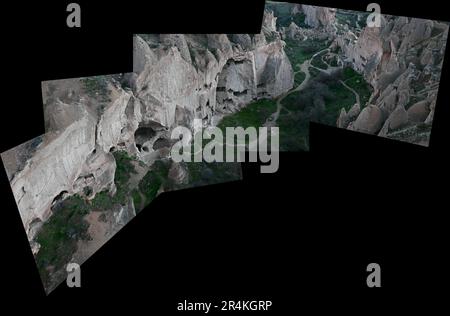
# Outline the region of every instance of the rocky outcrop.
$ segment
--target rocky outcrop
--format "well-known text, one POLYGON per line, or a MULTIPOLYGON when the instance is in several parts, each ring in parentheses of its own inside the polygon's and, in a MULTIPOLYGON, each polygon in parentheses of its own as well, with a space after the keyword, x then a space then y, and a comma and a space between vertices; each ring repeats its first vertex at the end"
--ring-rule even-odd
POLYGON ((322 27, 331 27, 335 20, 335 9, 308 5, 302 5, 301 8, 306 17, 305 18, 305 23, 311 27, 315 28, 322 27))
POLYGON ((383 114, 381 110, 377 107, 373 105, 369 105, 363 109, 354 122, 354 123, 349 126, 349 129, 356 131, 368 133, 373 134, 379 131, 382 126, 383 122, 383 114))
MULTIPOLYGON (((284 49, 284 43, 277 34, 269 39, 266 34, 276 33, 274 16, 266 15, 263 30, 260 34, 228 36, 224 34, 198 35, 160 35, 134 36, 134 72, 130 74, 54 81, 43 84, 44 106, 47 132, 38 145, 33 147, 33 155, 21 155, 29 149, 19 147, 1 155, 11 161, 9 178, 28 237, 31 243, 39 228, 51 215, 51 207, 55 202, 77 193, 92 198, 100 191, 115 192, 114 176, 116 164, 111 151, 119 149, 125 150, 150 165, 157 159, 169 157, 170 132, 173 127, 182 125, 192 128, 193 118, 201 118, 205 125, 215 124, 223 114, 235 111, 256 99, 277 96, 291 89, 293 85, 293 71, 284 49), (90 188, 88 193, 82 192, 86 187, 90 188)), ((176 183, 184 183, 187 177, 185 167, 174 164, 169 174, 176 183)), ((39 245, 34 244, 35 251, 39 251, 39 245)))
MULTIPOLYGON (((88 169, 86 162, 95 148, 95 120, 86 111, 81 110, 85 115, 65 128, 60 134, 56 133, 45 135, 43 142, 32 157, 27 161, 25 167, 14 176, 10 182, 21 217, 30 240, 34 237, 33 225, 46 221, 51 214, 50 208, 54 200, 63 193, 74 194, 76 190, 74 184, 78 178, 83 177, 84 171, 88 169)), ((113 179, 113 177, 106 177, 102 183, 104 187, 110 186, 113 179)), ((102 170, 98 172, 102 174, 108 170, 102 170)))
POLYGON ((346 109, 342 108, 339 116, 336 123, 336 126, 342 128, 347 128, 350 122, 351 122, 356 119, 361 111, 360 106, 360 104, 356 103, 352 106, 352 107, 347 114, 346 109))
MULTIPOLYGON (((390 131, 395 131, 396 135, 400 135, 398 130, 404 128, 409 129, 416 124, 420 123, 431 124, 434 110, 426 104, 435 104, 446 43, 448 35, 448 25, 435 21, 413 18, 388 16, 384 15, 382 19, 382 24, 380 28, 363 27, 360 32, 356 30, 350 30, 337 36, 336 42, 346 57, 345 62, 359 72, 363 74, 374 90, 370 100, 371 106, 370 110, 362 111, 359 117, 348 124, 349 128, 353 128, 370 133, 378 133, 374 126, 365 124, 371 124, 371 120, 367 120, 366 116, 374 111, 373 107, 377 107, 381 112, 383 128, 379 132, 380 136, 390 137, 390 131)), ((423 137, 419 137, 418 143, 424 144, 423 137)), ((408 141, 414 140, 408 133, 408 141)), ((341 126, 344 118, 342 115, 340 122, 341 126)))
POLYGON ((169 129, 175 124, 181 122, 189 123, 194 118, 201 118, 205 125, 214 124, 226 113, 234 112, 256 99, 275 97, 293 88, 293 70, 283 48, 284 44, 276 30, 276 19, 271 12, 266 12, 261 33, 251 36, 245 34, 228 36, 224 34, 196 35, 172 35, 177 41, 154 37, 144 39, 139 36, 135 36, 135 60, 134 71, 137 75, 135 96, 142 103, 143 121, 154 121, 169 129), (187 45, 189 49, 191 62, 182 51, 187 45))

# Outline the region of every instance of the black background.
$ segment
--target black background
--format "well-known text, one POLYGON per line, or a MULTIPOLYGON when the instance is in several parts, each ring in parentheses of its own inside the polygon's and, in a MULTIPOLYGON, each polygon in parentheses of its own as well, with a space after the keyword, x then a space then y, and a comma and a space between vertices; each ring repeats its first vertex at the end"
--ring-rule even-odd
MULTIPOLYGON (((176 302, 188 299, 195 301, 231 299, 272 299, 274 314, 290 311, 299 312, 310 306, 316 311, 347 311, 354 308, 361 314, 393 302, 402 309, 424 303, 424 293, 433 294, 436 300, 442 295, 438 289, 449 269, 443 257, 448 247, 444 240, 449 174, 448 157, 445 152, 449 127, 449 54, 447 49, 430 148, 424 148, 311 123, 311 153, 281 153, 279 173, 260 174, 258 164, 243 164, 243 181, 162 194, 82 266, 82 288, 70 289, 63 284, 47 297, 44 292, 5 173, 1 169, 2 199, 2 242, 0 280, 3 291, 2 299, 17 298, 19 309, 29 307, 36 311, 55 312, 60 305, 71 311, 90 311, 94 306, 104 311, 121 307, 165 314, 176 312, 176 302), (366 288, 366 266, 372 262, 380 263, 382 271, 382 289, 366 288)), ((132 33, 257 33, 260 28, 265 1, 129 1, 74 1, 81 4, 82 29, 68 29, 65 23, 67 1, 2 4, 2 53, 3 68, 1 130, 1 152, 9 149, 44 133, 40 81, 45 80, 132 71, 132 33)), ((450 20, 443 1, 427 1, 426 5, 377 0, 383 13, 450 20)), ((306 3, 365 11, 368 1, 302 1, 306 3)))

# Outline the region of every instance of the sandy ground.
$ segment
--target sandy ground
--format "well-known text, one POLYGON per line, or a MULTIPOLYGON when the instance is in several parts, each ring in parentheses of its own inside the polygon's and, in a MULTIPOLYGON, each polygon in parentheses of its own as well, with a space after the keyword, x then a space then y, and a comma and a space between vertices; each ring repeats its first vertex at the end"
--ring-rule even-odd
POLYGON ((91 237, 91 240, 81 240, 77 243, 78 248, 76 252, 73 256, 73 260, 71 261, 81 264, 86 260, 94 253, 114 235, 118 231, 113 231, 110 219, 106 222, 101 221, 99 217, 104 212, 96 212, 94 211, 86 215, 85 219, 89 224, 88 233, 91 237))

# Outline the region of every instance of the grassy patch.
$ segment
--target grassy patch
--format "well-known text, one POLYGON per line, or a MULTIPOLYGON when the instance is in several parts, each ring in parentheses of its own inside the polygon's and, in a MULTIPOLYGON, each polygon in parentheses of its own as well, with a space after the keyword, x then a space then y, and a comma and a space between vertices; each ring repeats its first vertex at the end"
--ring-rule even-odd
POLYGON ((100 211, 104 211, 111 210, 114 204, 113 198, 109 195, 107 191, 101 191, 103 192, 98 192, 92 200, 91 203, 93 210, 100 211))
POLYGON ((143 177, 138 186, 139 190, 143 195, 145 199, 145 204, 147 205, 156 197, 158 192, 161 187, 166 185, 169 171, 170 165, 168 161, 157 160, 152 166, 152 169, 143 177))
POLYGON ((349 86, 355 90, 360 96, 361 103, 361 108, 365 107, 365 106, 369 100, 372 93, 372 89, 370 85, 364 80, 363 76, 351 68, 346 66, 343 71, 343 81, 349 86))
POLYGON ((306 76, 304 72, 302 71, 295 73, 294 84, 295 88, 296 87, 298 86, 305 80, 306 76))
POLYGON ((130 194, 130 190, 128 186, 128 182, 131 174, 136 173, 136 171, 132 163, 134 159, 128 155, 128 153, 124 151, 117 151, 113 153, 116 163, 116 167, 114 180, 116 187, 116 192, 113 197, 108 192, 104 191, 97 193, 94 198, 91 202, 93 209, 99 211, 107 211, 112 209, 114 205, 118 204, 125 205, 127 201, 130 194))
POLYGON ((263 125, 266 121, 276 110, 276 100, 262 99, 248 105, 238 112, 224 117, 218 125, 218 127, 224 131, 226 127, 235 127, 239 126, 245 128, 252 126, 257 128, 263 125))
POLYGON ((277 18, 277 25, 278 27, 289 26, 292 20, 291 13, 292 7, 293 9, 293 4, 287 3, 266 3, 266 9, 272 11, 277 18))
POLYGON ((311 67, 309 67, 309 71, 311 79, 315 78, 316 77, 320 74, 321 74, 321 72, 315 68, 311 67))
POLYGON ((289 110, 290 111, 294 111, 298 110, 298 106, 297 104, 300 96, 302 92, 300 91, 295 91, 297 92, 293 92, 283 99, 282 103, 283 107, 289 110))
POLYGON ((328 75, 320 72, 311 78, 307 85, 302 91, 292 93, 283 100, 282 105, 286 110, 281 111, 280 115, 277 122, 280 129, 280 149, 284 151, 295 151, 308 149, 309 139, 309 122, 313 121, 329 125, 335 126, 337 118, 343 106, 348 111, 355 102, 355 97, 353 93, 341 84, 340 80, 347 79, 350 83, 349 85, 361 94, 361 98, 367 99, 370 95, 370 90, 360 74, 347 69, 342 71, 338 71, 332 75, 328 75))
POLYGON ((92 77, 88 77, 81 79, 81 83, 82 83, 85 91, 90 97, 95 98, 101 98, 98 100, 105 102, 110 102, 109 96, 108 81, 106 77, 104 76, 94 76, 92 77))
POLYGON ((309 27, 305 22, 306 15, 302 12, 298 13, 294 15, 291 14, 294 4, 290 3, 266 3, 266 9, 273 11, 275 16, 277 17, 277 27, 287 27, 293 22, 298 26, 305 28, 309 27))
POLYGON ((304 13, 300 12, 292 17, 292 22, 293 22, 298 26, 302 28, 309 28, 309 26, 305 23, 306 15, 304 13))
POLYGON ((294 112, 281 112, 277 122, 279 127, 280 151, 303 151, 308 150, 309 138, 308 140, 309 130, 309 120, 303 118, 302 115, 303 115, 301 111, 294 112))
POLYGON ((232 162, 214 162, 208 163, 203 161, 201 162, 190 162, 186 163, 189 173, 189 186, 200 186, 227 182, 241 179, 240 178, 241 174, 240 164, 232 162))
POLYGON ((328 65, 322 60, 322 56, 327 53, 325 52, 322 53, 318 55, 313 59, 312 58, 311 64, 316 67, 322 69, 326 70, 328 67, 328 65))
POLYGON ((125 204, 129 195, 129 191, 128 182, 131 174, 136 172, 132 162, 135 158, 130 157, 127 152, 123 151, 117 151, 113 153, 116 163, 116 168, 114 181, 117 189, 115 194, 113 198, 113 203, 125 204))
POLYGON ((328 41, 320 41, 309 39, 305 41, 296 41, 298 40, 285 39, 286 44, 285 51, 290 61, 293 66, 300 64, 309 59, 317 52, 322 50, 328 47, 328 41))

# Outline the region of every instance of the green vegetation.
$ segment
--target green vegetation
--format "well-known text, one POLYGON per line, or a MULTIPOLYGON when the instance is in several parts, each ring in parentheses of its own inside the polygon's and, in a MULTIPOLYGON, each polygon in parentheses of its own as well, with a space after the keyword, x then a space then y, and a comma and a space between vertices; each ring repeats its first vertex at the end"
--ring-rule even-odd
POLYGON ((266 3, 266 9, 271 10, 277 18, 277 27, 288 27, 293 21, 297 25, 301 27, 307 28, 308 27, 305 23, 305 14, 301 12, 296 14, 292 17, 292 10, 295 4, 289 3, 278 3, 274 4, 270 3, 266 3))
POLYGON ((309 28, 309 27, 305 22, 306 16, 303 12, 297 14, 292 17, 292 21, 298 26, 302 28, 309 28))
POLYGON ((324 49, 328 47, 328 41, 319 41, 311 39, 304 41, 298 41, 290 39, 285 39, 286 44, 285 51, 292 65, 302 64, 305 61, 311 58, 315 53, 324 49))
POLYGON ((339 71, 337 71, 330 75, 318 71, 311 78, 307 85, 302 91, 292 93, 285 98, 282 102, 284 110, 281 111, 277 123, 280 129, 280 150, 289 151, 305 150, 308 149, 309 122, 313 121, 334 126, 342 107, 348 111, 355 102, 355 96, 352 91, 343 86, 340 80, 346 80, 348 85, 357 91, 360 95, 362 101, 365 102, 370 96, 370 88, 361 75, 349 68, 339 71))
MULTIPOLYGON (((152 166, 150 171, 143 177, 138 186, 139 191, 140 191, 145 199, 145 205, 148 205, 156 196, 161 187, 165 187, 169 184, 167 180, 170 166, 170 162, 168 161, 157 160, 152 166)), ((135 202, 135 208, 138 208, 140 204, 136 205, 136 199, 139 203, 141 199, 136 196, 140 194, 136 190, 132 195, 135 202)))
POLYGON ((279 127, 279 131, 280 151, 303 151, 308 150, 308 146, 309 142, 308 140, 309 130, 309 120, 305 119, 301 111, 289 112, 285 111, 281 111, 277 122, 279 127))
POLYGON ((368 13, 360 13, 352 11, 342 10, 337 10, 336 15, 336 19, 339 24, 346 25, 353 29, 358 28, 358 19, 359 19, 358 15, 361 15, 360 19, 361 23, 359 24, 364 25, 370 12, 368 13))
POLYGON ((369 100, 372 93, 372 89, 368 83, 364 80, 363 76, 351 68, 346 66, 343 71, 343 81, 349 86, 355 90, 360 96, 361 103, 361 108, 365 107, 365 106, 369 100))
POLYGON ((306 78, 306 74, 302 71, 295 73, 294 82, 294 87, 296 87, 300 85, 305 79, 306 78))
POLYGON ((236 180, 240 180, 241 171, 239 163, 230 162, 228 163, 216 162, 208 163, 204 162, 198 163, 191 162, 186 164, 189 171, 189 182, 190 186, 194 185, 195 186, 208 185, 218 183, 222 183, 231 181, 236 180))
POLYGON ((90 196, 93 192, 92 188, 89 186, 87 186, 83 188, 83 194, 86 196, 90 196))
MULTIPOLYGON (((198 186, 215 183, 227 182, 231 180, 239 180, 241 176, 240 163, 224 163, 216 162, 208 163, 204 162, 187 162, 186 165, 189 175, 189 186, 198 186)), ((245 129, 249 127, 258 127, 263 126, 268 119, 276 110, 277 105, 275 100, 265 99, 261 99, 250 104, 238 112, 225 117, 221 121, 218 126, 222 131, 226 131, 226 127, 241 127, 245 129)))
POLYGON ((316 77, 320 74, 322 73, 317 69, 312 67, 309 67, 309 71, 311 79, 316 77))
POLYGON ((332 58, 327 61, 329 65, 333 67, 337 67, 338 65, 338 61, 336 56, 333 56, 332 58))
POLYGON ((347 111, 356 103, 355 95, 338 81, 333 81, 328 84, 328 90, 330 95, 325 98, 325 112, 323 116, 318 119, 318 122, 330 125, 335 126, 337 119, 342 107, 347 111))
POLYGON ((324 52, 318 55, 313 59, 312 58, 311 64, 316 67, 322 69, 326 70, 328 67, 328 65, 324 62, 322 58, 326 53, 326 51, 324 51, 324 52))
POLYGON ((282 103, 283 107, 289 111, 295 111, 298 109, 298 105, 297 103, 299 98, 302 93, 302 91, 297 91, 290 94, 286 97, 283 99, 282 103))
POLYGON ((266 9, 267 9, 273 12, 275 17, 277 17, 277 25, 278 27, 289 26, 292 20, 291 13, 291 11, 293 7, 293 5, 289 3, 275 3, 277 4, 266 3, 266 9))
POLYGON ((110 102, 107 76, 94 76, 92 77, 88 77, 81 79, 81 81, 84 87, 85 91, 90 97, 95 98, 100 98, 100 101, 106 102, 110 102))
POLYGON ((128 186, 128 182, 132 173, 137 173, 132 163, 134 158, 130 157, 126 151, 116 151, 113 153, 116 163, 116 167, 114 180, 116 188, 116 192, 113 197, 106 191, 99 192, 95 195, 94 199, 91 200, 91 204, 94 211, 107 211, 112 209, 114 205, 119 204, 124 205, 127 203, 130 193, 130 189, 128 186))
POLYGON ((126 151, 115 151, 113 154, 116 161, 116 166, 115 177, 114 179, 117 190, 113 198, 113 203, 125 204, 129 195, 129 191, 128 182, 131 174, 136 172, 132 162, 135 158, 130 157, 126 151))
MULTIPOLYGON (((116 194, 112 197, 105 191, 97 193, 92 201, 88 202, 78 195, 71 196, 55 205, 52 209, 53 215, 45 222, 35 238, 36 242, 40 244, 41 248, 36 255, 36 260, 39 271, 46 288, 48 288, 56 281, 52 281, 50 277, 52 271, 57 271, 62 268, 67 264, 77 249, 77 240, 86 240, 90 238, 87 232, 89 225, 83 218, 92 210, 97 211, 107 211, 112 209, 115 204, 121 204, 126 203, 129 193, 127 185, 128 180, 131 173, 136 172, 131 162, 133 158, 129 157, 127 153, 118 151, 114 153, 116 164, 115 182, 117 189, 116 194)), ((83 192, 87 195, 92 194, 92 188, 86 187, 83 192)))
POLYGON ((80 196, 74 195, 55 205, 52 210, 53 214, 48 221, 43 224, 35 239, 41 245, 40 249, 35 258, 41 277, 46 288, 50 287, 52 283, 50 276, 51 271, 57 271, 65 266, 77 249, 77 241, 90 238, 87 232, 89 226, 83 217, 89 213, 90 207, 80 196))
POLYGON ((222 120, 217 126, 224 131, 226 127, 231 127, 240 126, 246 128, 251 126, 255 127, 259 127, 263 125, 266 121, 276 110, 276 101, 268 99, 262 99, 252 103, 248 105, 238 112, 225 117, 222 120))
POLYGON ((136 210, 140 209, 141 204, 142 202, 142 198, 140 192, 136 189, 134 189, 131 193, 134 204, 136 210))
POLYGON ((107 191, 101 191, 103 192, 98 192, 92 200, 91 203, 92 206, 94 211, 106 211, 111 210, 114 204, 113 198, 111 197, 107 191))

